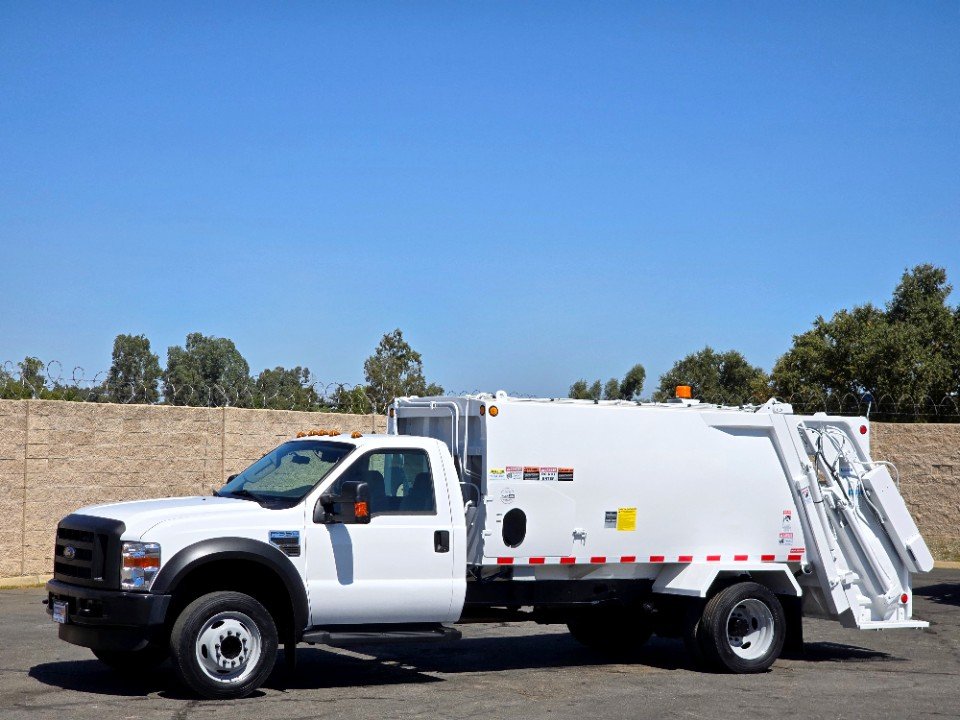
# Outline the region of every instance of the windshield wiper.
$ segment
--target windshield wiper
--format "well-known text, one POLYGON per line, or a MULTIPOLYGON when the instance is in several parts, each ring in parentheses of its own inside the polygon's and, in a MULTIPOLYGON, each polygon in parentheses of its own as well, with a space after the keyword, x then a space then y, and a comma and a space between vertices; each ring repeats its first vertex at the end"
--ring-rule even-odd
POLYGON ((261 502, 262 497, 244 488, 240 488, 240 489, 224 492, 217 491, 217 496, 222 497, 233 497, 253 500, 257 502, 261 502))

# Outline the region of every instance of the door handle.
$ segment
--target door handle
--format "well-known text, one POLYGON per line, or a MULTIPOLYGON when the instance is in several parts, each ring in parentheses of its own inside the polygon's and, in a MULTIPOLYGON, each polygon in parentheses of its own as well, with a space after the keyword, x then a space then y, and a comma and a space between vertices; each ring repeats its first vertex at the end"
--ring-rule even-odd
POLYGON ((436 553, 444 553, 449 552, 450 546, 450 532, 446 530, 437 530, 434 534, 434 548, 436 553))

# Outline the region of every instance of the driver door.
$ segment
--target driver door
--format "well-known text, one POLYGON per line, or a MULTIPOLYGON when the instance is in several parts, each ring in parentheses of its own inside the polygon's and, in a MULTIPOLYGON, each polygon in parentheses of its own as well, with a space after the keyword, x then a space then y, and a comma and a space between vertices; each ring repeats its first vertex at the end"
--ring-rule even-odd
POLYGON ((306 507, 306 570, 312 625, 390 623, 450 622, 458 618, 460 606, 453 603, 456 572, 453 564, 451 505, 442 463, 420 448, 373 449, 357 457, 338 477, 327 491, 336 494, 340 483, 349 480, 365 481, 370 489, 370 524, 313 523, 313 504, 306 507))

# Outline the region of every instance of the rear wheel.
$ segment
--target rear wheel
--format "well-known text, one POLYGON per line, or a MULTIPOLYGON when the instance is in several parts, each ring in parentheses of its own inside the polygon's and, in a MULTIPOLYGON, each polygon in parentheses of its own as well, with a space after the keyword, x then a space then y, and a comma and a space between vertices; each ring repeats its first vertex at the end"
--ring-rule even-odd
POLYGON ((599 613, 593 613, 575 621, 571 621, 567 625, 572 636, 583 645, 597 651, 615 655, 626 655, 637 651, 647 642, 652 634, 652 626, 641 610, 609 609, 599 613))
POLYGON ((783 609, 778 599, 769 589, 755 582, 741 582, 721 590, 708 601, 698 622, 693 631, 699 648, 707 664, 717 670, 738 673, 753 673, 767 670, 780 655, 786 635, 786 621, 783 609))
POLYGON ((175 622, 171 635, 171 649, 176 671, 183 682, 203 697, 216 699, 245 697, 258 688, 270 675, 276 659, 278 640, 275 623, 263 605, 250 596, 235 592, 215 592, 198 598, 185 608, 175 622))

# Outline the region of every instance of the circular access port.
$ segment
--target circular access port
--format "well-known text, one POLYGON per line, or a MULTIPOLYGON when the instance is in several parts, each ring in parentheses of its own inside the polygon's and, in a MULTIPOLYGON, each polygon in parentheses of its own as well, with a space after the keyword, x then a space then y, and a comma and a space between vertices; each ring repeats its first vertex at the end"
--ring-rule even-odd
POLYGON ((509 547, 514 548, 520 545, 525 538, 527 521, 525 513, 520 508, 513 508, 504 515, 502 522, 502 535, 504 544, 509 547))

